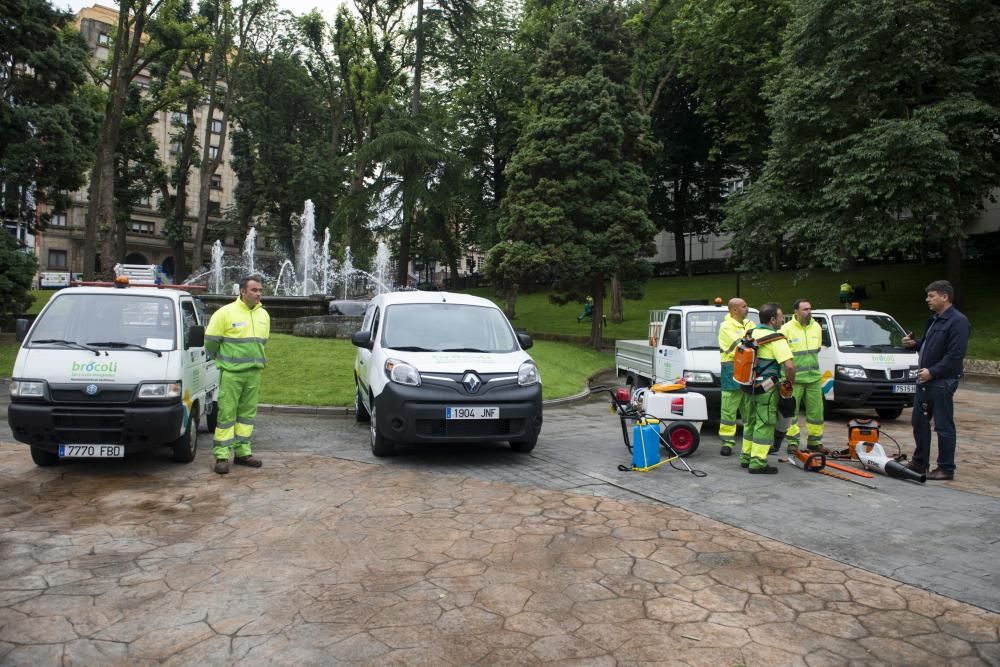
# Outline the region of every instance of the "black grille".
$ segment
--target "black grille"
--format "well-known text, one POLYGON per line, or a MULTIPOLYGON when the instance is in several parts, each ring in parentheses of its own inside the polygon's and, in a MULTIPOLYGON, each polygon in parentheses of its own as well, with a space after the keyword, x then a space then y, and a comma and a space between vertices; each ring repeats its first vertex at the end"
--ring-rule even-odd
POLYGON ((79 411, 68 408, 54 408, 52 414, 53 426, 58 442, 73 444, 116 444, 122 442, 125 417, 125 411, 116 409, 79 411))
POLYGON ((523 431, 524 419, 466 420, 420 419, 416 421, 416 430, 419 435, 427 437, 473 437, 493 436, 502 437, 514 433, 519 433, 523 431))
POLYGON ((102 390, 97 394, 92 396, 79 389, 67 390, 61 390, 51 389, 49 393, 52 401, 60 403, 75 403, 92 404, 115 403, 129 403, 132 399, 134 393, 134 389, 122 390, 102 390))
POLYGON ((866 369, 869 378, 876 380, 884 379, 889 380, 906 380, 908 377, 909 369, 866 369))

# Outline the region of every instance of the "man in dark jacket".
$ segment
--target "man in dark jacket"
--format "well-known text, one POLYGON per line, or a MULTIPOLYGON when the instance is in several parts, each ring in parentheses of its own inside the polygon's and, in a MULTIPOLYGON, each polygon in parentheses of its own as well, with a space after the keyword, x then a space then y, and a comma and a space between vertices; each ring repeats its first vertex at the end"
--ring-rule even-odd
POLYGON ((915 340, 910 332, 903 340, 903 347, 919 351, 919 367, 912 419, 916 451, 907 467, 923 474, 928 469, 931 436, 929 423, 933 420, 938 442, 937 467, 926 476, 930 480, 953 480, 955 467, 956 430, 954 420, 953 397, 963 373, 963 361, 972 327, 967 318, 953 306, 954 290, 949 281, 933 281, 926 289, 926 301, 933 314, 928 321, 922 340, 915 340))

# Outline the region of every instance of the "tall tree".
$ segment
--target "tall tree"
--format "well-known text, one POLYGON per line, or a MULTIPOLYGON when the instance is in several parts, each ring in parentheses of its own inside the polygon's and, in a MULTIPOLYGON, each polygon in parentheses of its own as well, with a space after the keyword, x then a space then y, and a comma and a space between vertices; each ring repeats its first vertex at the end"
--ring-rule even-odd
POLYGON ((0 6, 0 218, 31 226, 35 221, 35 202, 41 199, 57 210, 65 208, 68 194, 85 184, 86 169, 92 161, 99 123, 100 91, 86 83, 86 63, 90 57, 84 41, 71 25, 72 15, 54 9, 45 0, 5 0, 0 6))
POLYGON ((37 269, 37 263, 34 255, 20 246, 18 240, 4 230, 0 230, 0 317, 24 313, 34 300, 31 290, 31 285, 37 269))
POLYGON ((762 177, 734 206, 729 221, 736 236, 734 243, 748 261, 768 254, 775 239, 797 254, 799 265, 839 267, 846 257, 871 257, 911 248, 928 238, 951 250, 948 274, 957 285, 960 276, 957 250, 963 225, 978 215, 984 196, 1000 183, 1000 31, 1000 6, 988 0, 915 0, 909 3, 820 0, 799 2, 783 48, 781 74, 771 89, 774 142, 762 177))
POLYGON ((488 253, 487 272, 499 287, 515 298, 518 291, 531 289, 539 282, 553 287, 552 300, 560 304, 593 295, 595 303, 590 343, 599 348, 602 343, 602 318, 605 281, 617 274, 625 280, 641 275, 647 265, 639 256, 648 250, 655 230, 646 212, 649 183, 640 161, 650 152, 648 120, 639 110, 627 84, 631 73, 623 42, 622 14, 607 2, 579 2, 559 21, 533 71, 532 90, 536 104, 508 167, 509 189, 499 227, 503 240, 488 253))

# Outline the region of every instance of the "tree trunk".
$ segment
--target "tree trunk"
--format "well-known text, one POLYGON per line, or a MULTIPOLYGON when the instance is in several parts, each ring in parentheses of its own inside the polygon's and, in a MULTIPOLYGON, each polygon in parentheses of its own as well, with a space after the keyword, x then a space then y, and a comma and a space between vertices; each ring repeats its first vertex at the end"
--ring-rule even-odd
MULTIPOLYGON (((404 194, 403 203, 403 216, 400 232, 397 285, 406 286, 408 281, 407 271, 409 262, 412 231, 415 224, 417 202, 410 196, 404 194)), ((411 118, 416 118, 420 114, 421 100, 421 83, 422 75, 424 42, 423 19, 423 0, 417 0, 416 31, 416 43, 413 82, 411 96, 410 114, 411 118)), ((421 174, 411 169, 407 169, 403 176, 404 181, 411 182, 415 179, 420 178, 421 174)), ((408 189, 404 186, 404 192, 408 189)))
POLYGON ((948 244, 946 250, 946 271, 947 279, 952 285, 955 291, 955 298, 954 302, 956 306, 964 306, 964 295, 962 287, 962 271, 961 240, 956 238, 951 240, 948 244))
POLYGON ((411 204, 405 208, 410 210, 406 213, 400 228, 397 281, 397 286, 406 287, 408 284, 408 266, 410 257, 412 236, 412 229, 414 224, 415 212, 415 207, 411 204))
POLYGON ((611 287, 612 296, 611 313, 611 320, 616 323, 620 323, 624 321, 623 312, 623 301, 621 291, 621 283, 617 274, 612 276, 611 287))
POLYGON ((593 282, 591 290, 594 301, 592 313, 591 332, 589 345, 596 350, 601 350, 603 345, 604 285, 603 276, 596 276, 593 282))
POLYGON ((516 318, 516 302, 517 302, 519 286, 515 284, 508 289, 504 295, 505 299, 505 304, 503 310, 508 319, 512 321, 516 318))

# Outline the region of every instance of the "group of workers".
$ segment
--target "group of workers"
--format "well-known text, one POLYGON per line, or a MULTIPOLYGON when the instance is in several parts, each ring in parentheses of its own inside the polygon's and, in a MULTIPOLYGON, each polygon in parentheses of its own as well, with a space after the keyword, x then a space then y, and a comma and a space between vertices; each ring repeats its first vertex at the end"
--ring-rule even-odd
MULTIPOLYGON (((779 304, 767 303, 759 308, 760 325, 755 325, 748 317, 748 304, 736 296, 728 302, 728 313, 719 329, 718 338, 721 360, 721 408, 720 423, 721 455, 730 456, 736 444, 737 417, 742 419, 743 427, 740 465, 753 474, 775 474, 778 468, 768 464, 768 455, 779 451, 783 440, 787 439, 787 453, 796 452, 800 446, 799 410, 804 402, 806 417, 806 447, 811 452, 830 453, 823 445, 824 405, 819 358, 822 341, 822 328, 812 317, 812 303, 806 298, 793 303, 793 317, 786 323, 779 304), (739 385, 734 378, 734 358, 736 345, 748 333, 758 342, 755 379, 752 386, 739 385)), ((934 480, 952 480, 955 472, 956 432, 953 415, 953 397, 963 373, 963 361, 971 331, 968 319, 953 306, 954 288, 948 281, 938 280, 927 286, 925 301, 932 312, 922 339, 915 339, 911 331, 903 340, 903 346, 918 353, 918 370, 912 422, 915 444, 913 457, 907 467, 934 480), (937 467, 928 473, 932 423, 938 438, 937 467)), ((844 283, 840 292, 851 292, 849 283, 844 283)))
POLYGON ((749 309, 746 300, 735 296, 728 303, 728 312, 719 330, 718 339, 721 357, 721 385, 722 391, 720 425, 721 455, 730 456, 734 448, 738 416, 743 422, 740 465, 752 474, 775 474, 778 468, 768 464, 768 455, 779 450, 785 437, 790 454, 800 447, 800 428, 796 418, 800 407, 804 402, 806 414, 807 448, 811 451, 828 453, 822 444, 824 424, 819 356, 823 332, 811 315, 812 307, 810 300, 800 299, 794 303, 794 317, 786 323, 780 305, 766 302, 759 310, 760 326, 747 317, 749 309), (758 342, 756 379, 753 387, 738 385, 733 376, 735 346, 748 333, 758 342), (779 411, 781 400, 788 408, 779 411))

